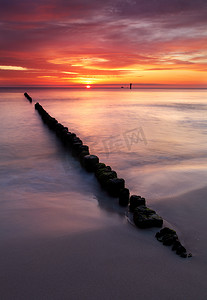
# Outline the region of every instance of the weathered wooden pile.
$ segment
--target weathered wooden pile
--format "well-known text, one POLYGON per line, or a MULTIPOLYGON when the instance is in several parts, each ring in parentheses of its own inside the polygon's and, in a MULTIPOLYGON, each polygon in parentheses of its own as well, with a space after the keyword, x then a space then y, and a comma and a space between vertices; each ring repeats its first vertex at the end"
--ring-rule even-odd
MULTIPOLYGON (((88 145, 83 144, 82 140, 74 133, 70 132, 67 127, 64 126, 46 112, 44 108, 37 102, 35 106, 43 121, 51 130, 55 132, 57 136, 62 142, 80 162, 84 169, 95 174, 95 176, 103 189, 108 192, 109 195, 113 197, 118 197, 119 201, 119 205, 129 207, 129 211, 133 216, 133 220, 135 225, 140 228, 161 227, 163 226, 163 219, 153 210, 147 207, 145 198, 137 195, 130 195, 129 189, 125 187, 125 180, 118 177, 116 172, 109 166, 107 166, 103 163, 99 162, 99 159, 96 155, 90 154, 88 145)), ((176 253, 182 257, 187 257, 186 249, 181 245, 175 232, 168 228, 165 228, 156 234, 156 238, 160 241, 162 241, 164 245, 172 243, 174 251, 176 249, 176 253)))
POLYGON ((24 95, 31 104, 32 102, 32 98, 27 94, 29 93, 25 92, 24 95))
POLYGON ((161 232, 157 232, 156 235, 157 240, 163 243, 163 245, 168 246, 172 246, 172 250, 176 252, 177 255, 179 255, 184 258, 188 257, 192 257, 192 255, 191 253, 187 254, 186 248, 182 245, 177 235, 176 231, 173 230, 167 227, 164 228, 159 231, 161 232))

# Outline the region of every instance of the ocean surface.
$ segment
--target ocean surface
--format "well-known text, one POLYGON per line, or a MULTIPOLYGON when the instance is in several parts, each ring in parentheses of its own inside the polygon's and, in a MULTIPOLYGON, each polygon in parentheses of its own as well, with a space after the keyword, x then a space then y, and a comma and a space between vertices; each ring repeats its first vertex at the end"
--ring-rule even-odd
MULTIPOLYGON (((27 101, 23 94, 24 90, 6 90, 2 89, 0 93, 0 117, 1 123, 0 142, 1 189, 7 193, 10 187, 10 193, 16 194, 20 188, 22 193, 26 193, 28 189, 38 192, 49 190, 55 191, 62 175, 69 180, 73 177, 74 167, 78 164, 63 148, 52 132, 44 125, 34 108, 34 103, 38 102, 54 117, 71 131, 76 133, 90 149, 91 154, 99 155, 100 161, 110 166, 117 171, 119 177, 124 178, 131 193, 141 195, 153 203, 163 198, 176 196, 186 192, 204 187, 207 179, 207 117, 207 90, 152 90, 108 90, 32 89, 27 91, 33 99, 32 105, 27 101)), ((79 190, 80 182, 74 180, 73 188, 79 190)), ((90 176, 82 172, 86 182, 90 176)), ((4 201, 9 200, 6 195, 4 201)))
POLYGON ((100 160, 113 167, 118 172, 119 176, 124 178, 132 193, 140 194, 154 201, 169 196, 174 196, 190 190, 205 186, 207 177, 206 165, 207 161, 207 90, 131 90, 71 91, 37 91, 31 93, 35 99, 43 105, 47 111, 71 130, 78 134, 83 141, 90 147, 91 152, 99 156, 100 160))
MULTIPOLYGON (((179 199, 178 207, 182 205, 182 195, 198 190, 202 190, 206 186, 207 178, 207 90, 182 89, 176 90, 161 89, 123 90, 102 89, 98 90, 52 89, 27 89, 34 102, 30 104, 23 94, 26 90, 16 89, 0 89, 0 118, 1 122, 0 137, 0 239, 8 245, 13 240, 20 240, 25 238, 58 237, 70 234, 74 235, 99 229, 108 228, 120 222, 126 226, 130 226, 124 217, 125 209, 119 208, 116 200, 112 200, 100 187, 93 175, 84 171, 80 165, 60 143, 54 133, 47 128, 34 108, 34 104, 38 102, 44 107, 46 111, 71 131, 77 134, 90 149, 91 154, 99 156, 100 161, 110 166, 117 172, 119 177, 124 178, 131 194, 136 194, 146 198, 148 206, 167 215, 162 215, 165 220, 176 227, 179 232, 183 232, 188 244, 193 247, 196 236, 191 239, 177 215, 172 213, 168 215, 164 208, 165 199, 175 199, 179 199)), ((8 272, 7 277, 12 279, 15 273, 12 267, 1 263, 8 272)), ((9 294, 9 282, 3 282, 8 289, 5 288, 5 299, 15 299, 9 294)), ((189 205, 185 197, 183 205, 189 205)))

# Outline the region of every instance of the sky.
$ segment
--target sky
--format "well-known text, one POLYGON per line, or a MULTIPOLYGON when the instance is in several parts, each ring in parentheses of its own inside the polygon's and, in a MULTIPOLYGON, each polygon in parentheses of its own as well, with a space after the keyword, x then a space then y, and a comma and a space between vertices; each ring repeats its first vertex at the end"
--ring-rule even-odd
POLYGON ((207 87, 207 0, 34 0, 0 0, 0 86, 33 86, 116 85, 124 86, 130 83, 134 85, 152 87, 207 87))

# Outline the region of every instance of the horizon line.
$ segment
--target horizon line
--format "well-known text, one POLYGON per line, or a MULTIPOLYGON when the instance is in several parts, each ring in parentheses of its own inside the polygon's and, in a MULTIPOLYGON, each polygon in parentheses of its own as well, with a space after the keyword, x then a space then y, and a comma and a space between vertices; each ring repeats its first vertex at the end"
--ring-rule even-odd
MULTIPOLYGON (((179 84, 181 85, 173 84, 133 84, 132 82, 132 89, 130 90, 137 89, 188 89, 207 89, 207 86, 200 84, 202 85, 189 85, 179 84)), ((33 89, 37 88, 42 89, 40 88, 59 89, 85 89, 87 85, 85 84, 77 85, 14 85, 0 86, 0 89, 10 89, 8 88, 15 89, 24 89, 28 88, 33 89)), ((103 88, 116 89, 130 89, 130 84, 90 84, 91 89, 99 89, 103 88)))

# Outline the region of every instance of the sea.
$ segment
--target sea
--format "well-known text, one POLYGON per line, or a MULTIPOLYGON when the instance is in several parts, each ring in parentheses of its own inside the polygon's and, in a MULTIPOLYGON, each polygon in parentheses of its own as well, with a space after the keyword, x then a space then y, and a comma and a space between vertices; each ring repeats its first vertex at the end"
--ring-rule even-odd
POLYGON ((27 91, 33 100, 31 105, 24 96, 24 89, 0 89, 0 118, 1 122, 0 141, 0 171, 1 200, 9 205, 10 201, 16 203, 16 199, 22 196, 30 199, 31 193, 40 194, 48 191, 56 193, 61 188, 60 183, 63 178, 67 181, 73 180, 73 189, 79 191, 81 183, 73 177, 75 167, 82 173, 84 184, 90 185, 94 180, 81 169, 77 161, 65 150, 52 132, 45 126, 34 108, 34 103, 39 102, 47 112, 83 140, 84 144, 89 145, 90 153, 98 156, 101 162, 111 166, 117 173, 119 177, 124 178, 131 194, 141 195, 153 203, 167 197, 173 197, 186 192, 206 186, 207 172, 206 166, 207 162, 207 90, 203 89, 131 89, 89 89, 28 89, 27 91))
MULTIPOLYGON (((206 206, 201 192, 199 202, 195 203, 196 197, 191 200, 191 209, 188 210, 188 195, 207 186, 207 89, 61 89, 49 88, 5 89, 1 88, 0 93, 0 228, 1 254, 0 266, 4 273, 1 277, 4 299, 28 299, 32 295, 38 299, 69 299, 57 289, 53 297, 47 293, 51 288, 48 277, 54 285, 58 282, 62 292, 68 291, 67 275, 75 256, 70 279, 74 277, 74 296, 70 299, 80 299, 87 291, 93 300, 94 291, 90 276, 96 282, 97 278, 95 272, 97 265, 93 267, 93 276, 88 273, 94 260, 98 260, 101 265, 100 276, 103 276, 111 291, 99 286, 104 295, 102 299, 127 299, 124 295, 133 294, 132 299, 136 298, 136 288, 132 289, 133 281, 127 281, 127 288, 123 291, 125 285, 120 283, 120 274, 124 277, 139 271, 132 262, 138 250, 146 254, 143 262, 147 267, 145 276, 152 286, 156 283, 148 277, 151 267, 147 257, 153 257, 154 267, 159 256, 160 263, 162 258, 157 253, 161 252, 164 259, 161 273, 163 277, 170 276, 167 284, 174 290, 173 295, 182 300, 182 291, 193 293, 192 289, 177 278, 178 291, 173 285, 175 276, 180 270, 174 268, 175 255, 159 246, 150 233, 135 232, 126 216, 126 208, 119 207, 118 200, 110 197, 101 189, 94 175, 85 171, 80 164, 62 144, 54 133, 42 121, 34 106, 36 102, 40 103, 47 112, 79 137, 90 148, 90 153, 98 156, 100 161, 112 167, 120 178, 124 178, 131 195, 139 195, 145 198, 148 206, 163 214, 162 217, 184 235, 183 241, 196 252, 199 237, 198 255, 202 253, 199 263, 195 261, 197 273, 203 272, 203 289, 197 280, 195 293, 205 291, 205 278, 202 260, 205 255, 202 244, 203 236, 200 230, 204 226, 206 206), (66 264, 57 254, 65 249, 64 260, 72 247, 75 249, 70 254, 65 273, 55 273, 55 269, 66 264), (77 288, 80 274, 79 266, 80 258, 84 268, 82 276, 88 284, 82 291, 77 288), (129 255, 126 261, 128 272, 119 263, 119 258, 123 260, 126 251, 129 255), (100 248, 108 249, 95 258, 89 255, 100 248), (167 256, 171 258, 172 276, 167 270, 167 256), (66 248, 66 242, 59 243, 61 237, 71 237, 66 248), (31 104, 24 96, 25 91, 34 99, 31 104), (170 203, 177 207, 168 214, 170 203), (116 276, 107 281, 108 273, 116 276), (166 200, 168 204, 168 209, 162 209, 166 200), (189 219, 190 215, 194 222, 181 221, 189 219), (144 240, 142 248, 138 238, 144 240), (40 247, 36 241, 42 238, 40 247), (115 249, 123 254, 113 253, 115 249), (10 289, 11 281, 15 288, 10 289), (117 289, 113 291, 112 283, 117 289), (190 230, 195 230, 193 236, 190 230), (29 286, 32 281, 33 289, 29 286), (105 238, 108 242, 104 246, 105 238), (112 254, 114 262, 110 259, 112 254), (125 244, 127 237, 129 242, 125 244), (87 256, 84 260, 86 250, 87 256)), ((182 274, 184 278, 191 272, 188 264, 182 274)), ((166 299, 166 294, 160 297, 160 290, 153 299, 166 299)), ((189 282, 195 282, 195 275, 192 271, 189 282)), ((95 288, 98 297, 99 282, 98 280, 95 288)), ((177 261, 176 268, 181 263, 177 261)))

